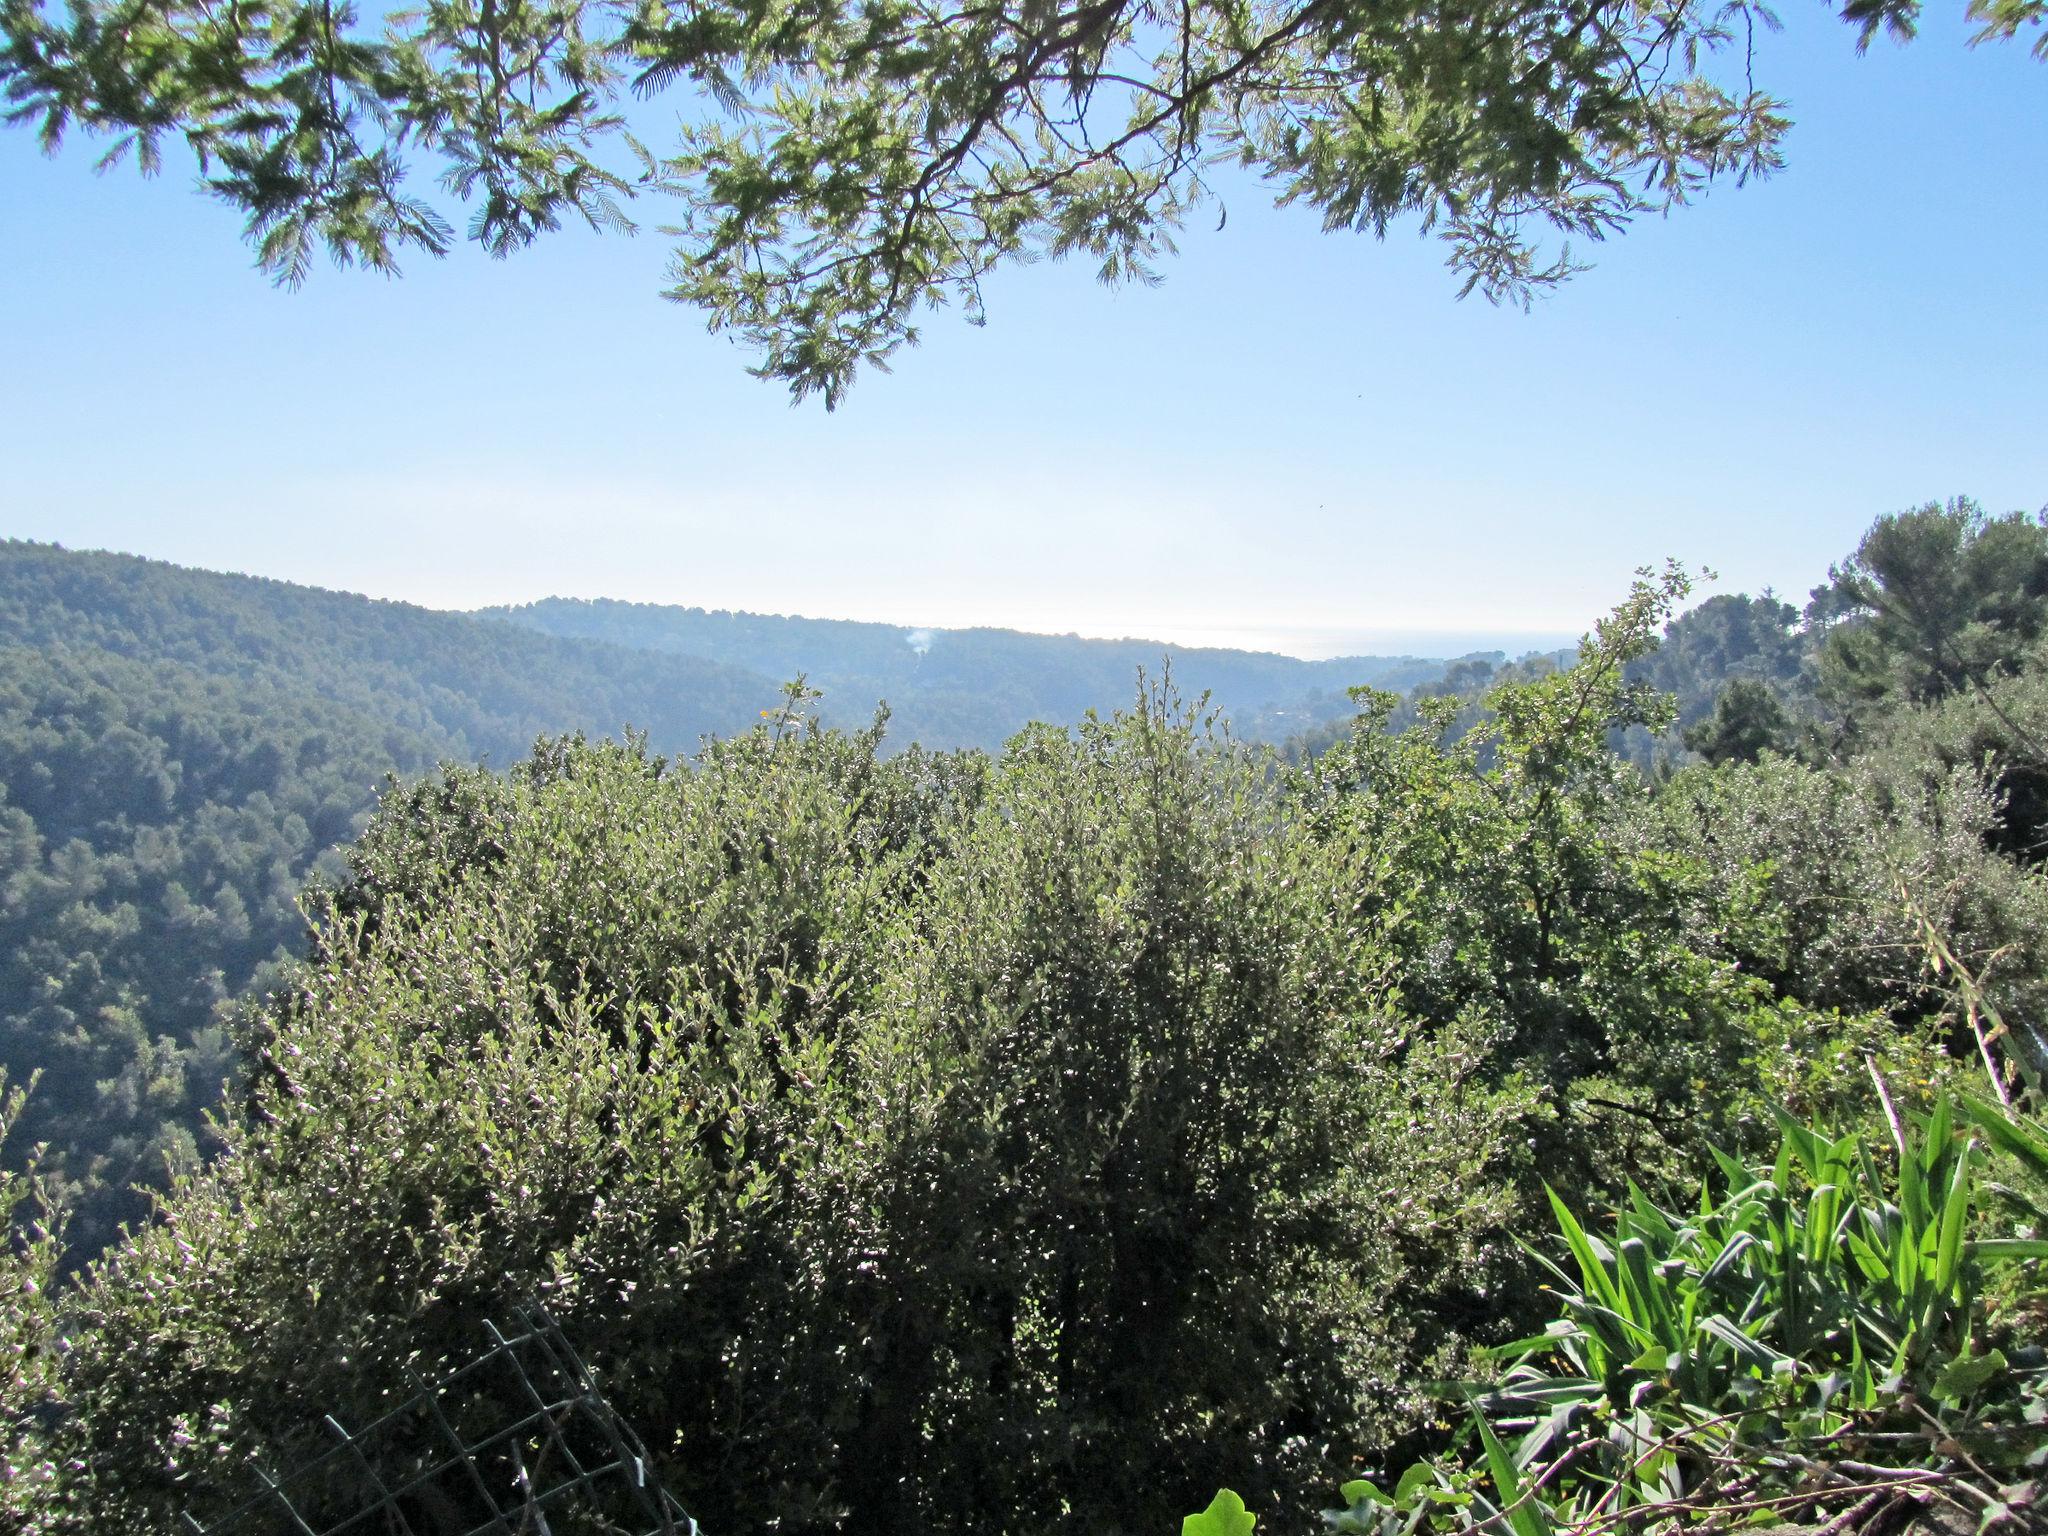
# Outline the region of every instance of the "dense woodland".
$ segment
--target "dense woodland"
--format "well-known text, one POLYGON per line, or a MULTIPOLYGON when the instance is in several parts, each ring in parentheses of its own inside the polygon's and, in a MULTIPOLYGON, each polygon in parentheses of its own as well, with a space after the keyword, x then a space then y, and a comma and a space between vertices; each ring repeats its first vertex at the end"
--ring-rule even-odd
MULTIPOLYGON (((484 613, 557 635, 722 661, 782 680, 802 675, 821 692, 820 711, 828 723, 862 727, 877 699, 890 706, 888 742, 939 748, 977 747, 994 753, 1027 722, 1075 722, 1091 709, 1106 714, 1128 702, 1137 673, 1167 670, 1190 697, 1205 693, 1242 737, 1281 742, 1322 725, 1348 721, 1354 710, 1346 690, 1361 684, 1404 691, 1439 679, 1448 663, 1434 658, 1355 656, 1312 662, 1269 653, 1165 646, 1142 640, 1103 641, 987 628, 950 630, 781 617, 601 600, 553 599, 484 613)), ((1507 658, 1492 652, 1470 660, 1498 666, 1507 658)))
POLYGON ((90 1252, 147 1204, 125 1192, 192 1161, 204 1132, 199 1117, 234 1071, 225 1022, 234 998, 263 991, 276 963, 304 950, 305 924, 295 902, 310 877, 343 872, 338 850, 363 829, 387 774, 416 777, 443 760, 513 763, 544 733, 636 725, 670 748, 754 718, 775 693, 767 681, 715 663, 568 644, 401 605, 14 541, 0 546, 0 1059, 17 1083, 43 1072, 21 1136, 52 1143, 49 1170, 82 1200, 73 1238, 90 1252))
MULTIPOLYGON (((5 1296, 7 1516, 32 1530, 130 1532, 212 1519, 289 1467, 472 1351, 483 1320, 544 1301, 657 1456, 659 1477, 709 1529, 1160 1532, 1228 1487, 1196 1530, 1228 1536, 1246 1505, 1273 1529, 1400 1533, 1643 1529, 1737 1513, 1868 1521, 1902 1498, 2027 1530, 2048 1417, 2048 1137, 2041 1118, 2048 990, 2048 520, 1952 503, 1884 516, 1798 608, 1772 595, 1691 597, 1683 572, 1649 573, 1570 657, 1466 660, 1435 680, 1358 690, 1344 731, 1260 747, 1158 679, 1119 712, 1022 729, 999 752, 888 750, 882 729, 835 729, 801 684, 753 709, 747 673, 698 659, 299 593, 143 565, 12 545, 4 613, 8 1065, 44 1069, 17 1129, 75 1138, 11 1187, 17 1231, 5 1296), (96 1191, 168 1149, 180 1171, 154 1213, 81 1270, 116 1208, 96 1191), (465 761, 526 729, 555 707, 554 732, 505 772, 465 761), (635 693, 687 665, 702 687, 655 718, 635 693), (235 1083, 210 1143, 181 1118, 223 1077, 235 1083), (753 716, 699 749, 676 739, 732 705, 753 716), (360 785, 387 768, 404 776, 371 807, 360 785), (615 708, 650 734, 599 741, 615 708)), ((467 1529, 467 1490, 410 1493, 415 1529, 467 1529)), ((669 614, 581 608, 577 622, 682 626, 669 614)), ((360 1506, 361 1478, 319 1492, 328 1519, 360 1506)))

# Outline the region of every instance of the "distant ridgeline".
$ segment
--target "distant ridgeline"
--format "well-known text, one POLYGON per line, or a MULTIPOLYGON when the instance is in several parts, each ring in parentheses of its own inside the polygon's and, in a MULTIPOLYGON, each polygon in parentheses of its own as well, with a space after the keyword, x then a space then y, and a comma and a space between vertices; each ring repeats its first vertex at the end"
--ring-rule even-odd
POLYGON ((1278 741, 1355 713, 1346 690, 1362 684, 1403 692, 1443 676, 1446 663, 1438 658, 1363 656, 1314 661, 1261 652, 1168 646, 1153 641, 1087 639, 989 628, 943 629, 765 615, 617 601, 552 598, 526 605, 481 610, 479 615, 557 636, 601 641, 674 655, 711 658, 784 680, 802 673, 823 693, 823 715, 837 725, 864 726, 878 700, 890 705, 889 739, 900 746, 997 748, 1029 721, 1075 722, 1090 708, 1106 713, 1131 703, 1139 670, 1155 675, 1170 661, 1174 683, 1187 698, 1206 693, 1244 739, 1278 741))
MULTIPOLYGON (((747 729, 777 702, 781 680, 807 672, 833 721, 864 724, 881 698, 892 704, 891 745, 993 746, 1033 719, 1063 721, 1130 702, 1138 667, 1159 668, 1162 647, 983 630, 919 634, 893 627, 562 601, 480 618, 135 558, 0 541, 0 1058, 12 1082, 42 1073, 20 1144, 49 1142, 50 1168, 79 1202, 73 1240, 90 1253, 146 1208, 133 1189, 201 1156, 202 1114, 236 1066, 225 1010, 303 945, 295 898, 313 872, 342 873, 338 851, 363 825, 386 774, 421 775, 441 760, 517 762, 544 733, 646 731, 656 752, 691 752, 703 736, 747 729)), ((1247 735, 1279 738, 1350 713, 1344 687, 1361 681, 1404 690, 1441 674, 1443 664, 1406 658, 1313 663, 1237 651, 1172 652, 1175 679, 1188 694, 1207 689, 1247 735)))

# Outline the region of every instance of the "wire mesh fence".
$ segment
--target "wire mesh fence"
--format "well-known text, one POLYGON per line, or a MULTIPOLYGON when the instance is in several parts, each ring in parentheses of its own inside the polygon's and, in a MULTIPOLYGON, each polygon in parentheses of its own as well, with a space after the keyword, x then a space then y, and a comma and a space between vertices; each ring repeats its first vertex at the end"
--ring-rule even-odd
POLYGON ((333 1444, 285 1472, 254 1467, 255 1492, 206 1524, 186 1512, 188 1536, 526 1536, 699 1536, 698 1526, 660 1484, 647 1450, 598 1390, 587 1368, 544 1308, 516 1309, 505 1329, 486 1321, 487 1347, 475 1360, 433 1382, 408 1372, 409 1398, 373 1422, 352 1431, 330 1415, 323 1422, 333 1444))

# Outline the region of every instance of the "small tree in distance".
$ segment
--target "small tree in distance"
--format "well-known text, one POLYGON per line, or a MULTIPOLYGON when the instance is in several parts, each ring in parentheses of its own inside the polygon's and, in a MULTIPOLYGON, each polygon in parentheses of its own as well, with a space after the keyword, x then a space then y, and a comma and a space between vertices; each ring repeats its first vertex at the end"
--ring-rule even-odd
POLYGON ((1684 732, 1684 744, 1711 763, 1755 762, 1764 750, 1785 750, 1791 724, 1780 702, 1767 684, 1751 678, 1737 678, 1728 683, 1716 700, 1712 715, 1684 732))

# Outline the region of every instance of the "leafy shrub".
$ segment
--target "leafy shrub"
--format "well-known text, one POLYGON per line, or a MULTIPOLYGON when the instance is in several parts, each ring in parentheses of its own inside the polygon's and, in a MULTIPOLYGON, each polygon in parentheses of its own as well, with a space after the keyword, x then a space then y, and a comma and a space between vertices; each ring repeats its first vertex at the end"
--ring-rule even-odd
MULTIPOLYGON (((29 1155, 26 1172, 0 1175, 0 1223, 7 1230, 0 1252, 0 1530, 29 1530, 50 1503, 60 1476, 44 1426, 57 1397, 63 1344, 53 1295, 62 1245, 63 1213, 39 1174, 40 1148, 29 1155)), ((0 1146, 5 1144, 18 1125, 33 1084, 10 1089, 0 1072, 0 1146)))
POLYGON ((1543 1200, 1537 1173, 1576 1199, 1619 1195, 1625 1171, 1648 1183, 1683 1177, 1714 1141, 1738 1144, 1768 1131, 1758 1120, 1758 1038, 1806 1011, 1798 993, 1757 972, 1748 958, 1780 942, 1766 850, 1718 858, 1710 839, 1665 817, 1656 785, 1609 749, 1610 736, 1633 725, 1662 726, 1670 701, 1631 675, 1631 664, 1653 649, 1661 620, 1689 588, 1680 572, 1643 580, 1566 671, 1493 687, 1477 720, 1453 700, 1428 704, 1416 729, 1386 732, 1392 699, 1370 693, 1355 736, 1304 771, 1296 790, 1317 825, 1373 867, 1374 903, 1394 948, 1402 1008, 1426 1030, 1458 1026, 1485 1043, 1480 1073, 1497 1086, 1520 1083, 1541 1108, 1522 1129, 1528 1150, 1523 1187, 1533 1213, 1543 1200))
MULTIPOLYGON (((673 764, 644 746, 550 741, 506 778, 463 769, 389 795, 340 888, 316 896, 313 958, 247 1022, 250 1069, 215 1168, 195 1174, 83 1287, 60 1446, 74 1526, 125 1532, 233 1499, 253 1461, 287 1465, 327 1439, 319 1418, 373 1419, 405 1379, 466 1351, 480 1320, 538 1293, 603 1373, 611 1399, 668 1461, 662 1477, 712 1529, 1027 1530, 1050 1508, 1103 1533, 1153 1529, 1195 1489, 1227 1483, 1289 1519, 1366 1457, 1411 1448, 1438 1403, 1430 1384, 1542 1320, 1535 1261, 1514 1244, 1551 1189, 1569 1211, 1620 1201, 1629 1233, 1596 1262, 1614 1288, 1641 1244, 1644 1306, 1686 1284, 1698 1330, 1608 1340, 1594 1272, 1580 1271, 1565 1331, 1518 1354, 1503 1389, 1565 1393, 1575 1491, 1627 1486, 1635 1471, 1595 1462, 1590 1430, 1698 1393, 1775 1423, 1864 1416, 1887 1373, 1944 1369, 1961 1357, 1952 1283, 1971 1251, 1936 1244, 1903 1298, 1854 1301, 1851 1354, 1780 1379, 1759 1357, 1803 1358, 1719 1293, 1740 1278, 1771 1284, 1764 1236, 1818 1275, 1835 1249, 1801 1202, 1845 1168, 1866 1186, 1840 1213, 1885 1255, 1875 1166, 1852 1135, 1755 1167, 1776 1096, 1874 1116, 1815 1062, 1895 1072, 1907 1110, 1935 1098, 1950 1068, 1906 998, 1947 997, 1894 955, 1875 997, 1856 990, 1860 923, 1903 870, 1919 908, 1879 931, 1920 952, 1922 927, 1978 963, 2001 931, 2026 937, 2040 891, 2017 872, 1984 903, 1962 890, 1995 796, 1969 772, 1896 800, 1778 760, 1658 787, 1609 752, 1612 733, 1669 712, 1628 669, 1684 587, 1647 580, 1567 671, 1510 678, 1483 702, 1420 705, 1421 726, 1394 734, 1373 695, 1353 741, 1292 775, 1156 692, 1125 716, 1021 734, 1001 758, 880 754, 880 734, 819 730, 802 688, 761 728, 673 764), (1724 1142, 1744 1177, 1681 1218, 1670 1192, 1724 1142)), ((1490 1474, 1423 1469, 1424 1482, 1470 1514, 1490 1474)), ((1924 1174, 1947 1194, 1971 1158, 1940 1134, 1924 1174)))
POLYGON ((1023 1530, 1050 1499, 1098 1531, 1143 1530, 1202 1480, 1295 1501, 1412 1420, 1421 1378, 1455 1366, 1479 1257, 1502 1246, 1513 1202, 1501 1185, 1527 1105, 1475 1075, 1484 1044, 1456 1024, 1421 1032, 1397 1009, 1374 864, 1286 809, 1266 763, 1157 697, 1118 719, 1022 736, 1002 760, 878 757, 876 739, 814 729, 797 699, 771 723, 678 766, 631 746, 555 743, 506 781, 463 771, 392 797, 356 853, 354 880, 318 907, 316 959, 262 1013, 248 1091, 217 1167, 181 1182, 157 1224, 96 1270, 78 1300, 85 1324, 69 1378, 78 1524, 125 1532, 233 1498, 252 1459, 288 1466, 324 1440, 323 1411, 355 1424, 473 1340, 478 1319, 538 1292, 603 1375, 612 1403, 668 1461, 663 1479, 711 1529, 1023 1530))

